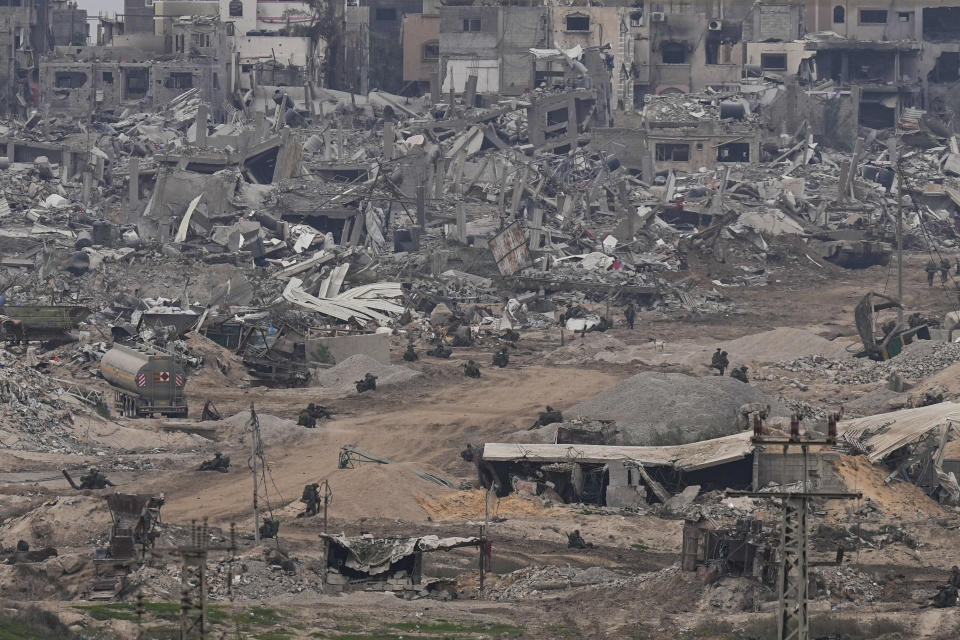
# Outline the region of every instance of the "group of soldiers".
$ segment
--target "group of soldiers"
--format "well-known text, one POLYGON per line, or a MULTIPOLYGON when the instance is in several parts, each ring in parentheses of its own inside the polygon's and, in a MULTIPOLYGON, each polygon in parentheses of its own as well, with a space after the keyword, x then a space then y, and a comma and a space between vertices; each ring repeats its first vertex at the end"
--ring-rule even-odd
POLYGON ((325 406, 313 403, 309 403, 307 407, 299 414, 297 425, 309 428, 315 428, 318 420, 329 419, 332 417, 332 412, 325 406))
MULTIPOLYGON (((430 340, 432 348, 425 352, 427 356, 449 359, 452 354, 452 349, 447 344, 442 335, 438 335, 430 340)), ((510 358, 508 346, 503 346, 492 356, 492 365, 501 368, 508 367, 510 358)), ((473 378, 481 377, 479 365, 472 359, 463 365, 465 376, 473 378)), ((414 342, 410 339, 402 356, 405 361, 410 362, 418 361, 419 357, 414 346, 414 342)), ((508 330, 500 338, 515 347, 520 334, 512 330, 508 330)), ((357 391, 361 391, 359 381, 357 391)), ((456 339, 453 346, 457 346, 456 339)))
POLYGON ((934 596, 931 604, 935 607, 940 608, 952 607, 958 605, 958 591, 960 591, 960 567, 954 565, 951 570, 951 574, 948 579, 947 583, 938 587, 938 593, 934 596))
POLYGON ((224 473, 228 473, 230 464, 230 456, 225 456, 220 452, 216 452, 213 459, 202 462, 198 470, 201 471, 214 471, 224 473))
MULTIPOLYGON (((939 272, 942 285, 946 283, 951 267, 950 262, 945 258, 941 258, 939 266, 931 256, 924 268, 927 277, 928 287, 932 287, 934 283, 934 276, 939 272)), ((956 275, 960 276, 960 258, 957 258, 955 268, 956 275)))
MULTIPOLYGON (((713 354, 711 359, 710 368, 717 370, 719 376, 723 376, 728 367, 730 366, 728 353, 718 347, 713 354)), ((732 369, 729 376, 745 383, 749 383, 748 368, 745 364, 732 369)))
POLYGON ((80 481, 79 489, 99 490, 109 487, 117 486, 112 482, 96 467, 90 467, 88 473, 81 476, 80 481))
POLYGON ((376 386, 377 376, 371 373, 367 373, 362 379, 355 382, 355 386, 358 393, 363 393, 363 392, 376 390, 376 386))

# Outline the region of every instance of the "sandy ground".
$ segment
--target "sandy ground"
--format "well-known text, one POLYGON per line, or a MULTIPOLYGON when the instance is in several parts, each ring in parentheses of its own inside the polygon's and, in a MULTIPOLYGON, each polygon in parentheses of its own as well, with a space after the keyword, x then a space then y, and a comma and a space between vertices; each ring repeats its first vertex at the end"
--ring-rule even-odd
MULTIPOLYGON (((176 528, 204 518, 222 530, 236 522, 246 545, 252 522, 248 420, 251 402, 259 415, 270 472, 265 509, 280 516, 283 543, 305 559, 316 553, 319 519, 296 520, 303 485, 327 478, 333 491, 329 528, 346 532, 476 534, 485 514, 484 492, 439 486, 415 475, 424 471, 449 479, 454 486, 475 479, 474 467, 458 456, 466 444, 497 440, 528 427, 546 404, 564 410, 644 369, 704 374, 713 348, 727 347, 733 360, 761 370, 768 363, 814 351, 830 339, 833 356, 842 357, 854 337, 853 306, 866 291, 893 291, 896 272, 886 266, 851 272, 826 265, 820 269, 781 273, 766 287, 723 289, 740 311, 715 315, 640 313, 637 330, 626 330, 619 315, 615 329, 580 340, 551 329, 525 333, 506 370, 489 367, 493 344, 457 350, 449 362, 425 357, 415 363, 402 363, 403 340, 394 341, 394 360, 423 374, 407 382, 360 395, 316 387, 286 389, 248 388, 246 376, 229 354, 208 350, 208 361, 220 358, 227 373, 213 367, 190 382, 190 401, 195 415, 209 398, 228 419, 218 423, 171 424, 169 420, 81 419, 75 428, 89 431, 89 446, 67 454, 0 450, 0 541, 8 549, 22 536, 59 545, 68 553, 89 553, 96 538, 103 542, 109 519, 98 492, 72 492, 58 474, 61 468, 77 470, 95 463, 118 469, 109 474, 123 492, 165 493, 164 526, 176 528), (353 469, 338 469, 340 447, 348 444, 393 461, 386 465, 357 463, 353 469), (329 406, 336 416, 310 431, 295 425, 297 414, 311 401, 329 406), (193 470, 217 449, 233 458, 229 474, 203 473, 193 470), (461 375, 466 359, 479 361, 484 376, 475 381, 461 375), (190 426, 214 430, 214 440, 189 435, 190 426), (649 342, 651 336, 667 342, 662 353, 649 342)), ((494 573, 487 584, 491 590, 511 571, 537 566, 601 567, 645 579, 612 587, 559 589, 521 600, 404 601, 387 594, 359 593, 339 597, 278 592, 267 601, 287 612, 291 637, 339 637, 355 629, 358 637, 437 637, 408 625, 444 619, 479 625, 508 624, 532 638, 730 638, 731 634, 702 627, 723 620, 740 625, 771 613, 772 601, 754 597, 740 581, 705 585, 693 575, 669 570, 679 559, 682 519, 624 514, 509 496, 493 504, 494 573), (566 533, 577 528, 595 548, 568 550, 566 533)), ((960 516, 903 484, 884 485, 882 470, 848 459, 837 468, 843 479, 877 506, 877 513, 862 517, 847 504, 830 504, 813 520, 853 526, 904 526, 921 543, 915 547, 900 542, 858 549, 852 564, 880 584, 891 571, 912 585, 906 595, 883 602, 816 600, 811 610, 858 622, 885 615, 904 624, 898 638, 955 638, 960 636, 959 611, 923 608, 924 601, 944 578, 960 547, 960 516)), ((939 289, 928 290, 922 268, 926 255, 908 256, 905 299, 909 310, 941 317, 956 300, 939 289)), ((827 405, 875 391, 877 384, 853 388, 811 384, 804 391, 779 379, 755 383, 763 390, 827 405)), ((470 584, 475 557, 453 553, 443 566, 463 568, 462 584, 470 584)), ((0 592, 9 597, 23 577, 7 566, 0 569, 0 592)), ((52 592, 36 591, 66 618, 81 616, 52 592)), ((935 381, 959 389, 952 373, 942 372, 935 381)), ((133 637, 120 620, 112 625, 119 637, 133 637)), ((476 627, 471 637, 497 637, 476 627)))

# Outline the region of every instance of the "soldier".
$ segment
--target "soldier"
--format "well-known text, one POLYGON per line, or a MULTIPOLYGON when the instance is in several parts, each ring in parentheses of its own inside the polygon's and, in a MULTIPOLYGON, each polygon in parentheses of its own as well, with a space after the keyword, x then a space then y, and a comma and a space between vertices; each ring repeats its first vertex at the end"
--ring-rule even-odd
POLYGON ((481 374, 479 368, 473 360, 468 360, 468 362, 463 365, 464 369, 464 375, 471 378, 477 378, 481 377, 481 374))
POLYGON ((947 608, 956 606, 958 599, 958 588, 950 584, 938 586, 938 593, 933 597, 932 606, 939 608, 947 608))
POLYGON ((414 362, 418 360, 418 356, 414 349, 413 341, 409 341, 407 345, 406 349, 403 355, 403 360, 410 362, 414 362))
POLYGON ((748 374, 748 369, 746 365, 741 365, 740 367, 732 368, 730 376, 731 377, 745 383, 749 383, 748 374))
POLYGON ((729 365, 728 355, 726 351, 722 351, 720 355, 719 370, 719 375, 723 376, 725 371, 729 365))
POLYGON ((366 373, 364 378, 355 382, 355 385, 358 393, 362 393, 368 391, 376 390, 376 384, 377 376, 370 373, 366 373))
POLYGON ((583 538, 579 530, 576 530, 571 533, 567 533, 568 539, 568 548, 585 549, 593 547, 593 543, 587 543, 583 538))
POLYGON ((279 521, 271 518, 265 518, 263 524, 260 526, 259 531, 261 539, 272 538, 276 538, 279 530, 279 521))
POLYGON ((723 357, 721 349, 718 347, 713 354, 711 359, 710 368, 713 369, 717 369, 721 373, 718 375, 723 375, 721 365, 722 357, 723 357))
POLYGON ((95 467, 91 467, 88 473, 80 477, 80 489, 88 489, 97 490, 106 488, 108 486, 115 486, 115 484, 110 481, 95 467))
POLYGON ((949 274, 950 268, 950 263, 946 258, 942 258, 940 264, 940 271, 941 281, 944 285, 946 282, 949 274))
POLYGON ((636 314, 635 307, 631 301, 626 307, 624 311, 625 316, 627 325, 630 330, 634 329, 635 319, 636 314))
POLYGON ((447 359, 452 355, 452 349, 441 342, 438 342, 433 349, 427 351, 427 355, 440 358, 447 359))
POLYGON ((533 429, 541 426, 545 426, 550 424, 563 422, 563 418, 561 412, 556 410, 548 404, 545 411, 540 412, 537 420, 530 429, 533 429))
POLYGON ((312 483, 304 486, 303 492, 300 501, 306 505, 305 512, 296 517, 310 517, 318 514, 321 500, 318 491, 319 483, 312 483))
POLYGON ((298 426, 303 426, 307 428, 316 428, 315 406, 314 403, 310 403, 305 409, 300 412, 298 419, 298 426))
POLYGON ((955 275, 956 275, 960 276, 960 258, 959 256, 956 260, 955 271, 955 275))
POLYGON ((958 566, 954 565, 951 570, 951 574, 947 583, 955 587, 960 588, 960 569, 958 566))
POLYGON ((935 273, 937 272, 937 265, 931 257, 925 267, 925 270, 927 275, 928 287, 932 287, 935 273))
POLYGON ((221 452, 216 452, 213 459, 202 462, 199 468, 199 471, 215 471, 223 473, 228 473, 230 462, 229 456, 223 456, 221 452))
POLYGON ((492 362, 493 365, 502 368, 508 366, 509 360, 508 348, 504 347, 494 354, 492 362))
MULTIPOLYGON (((515 346, 520 338, 520 334, 516 331, 512 329, 508 329, 500 336, 501 340, 505 341, 515 346)), ((960 260, 957 261, 960 262, 960 260)))

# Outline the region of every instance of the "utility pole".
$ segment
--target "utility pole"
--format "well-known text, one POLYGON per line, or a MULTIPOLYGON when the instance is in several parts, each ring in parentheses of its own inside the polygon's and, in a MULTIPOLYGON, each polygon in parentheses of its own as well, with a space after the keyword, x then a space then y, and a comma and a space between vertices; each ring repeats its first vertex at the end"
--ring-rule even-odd
POLYGON ((891 164, 895 171, 897 207, 897 225, 896 232, 897 254, 897 301, 900 305, 897 310, 897 319, 898 327, 903 328, 903 247, 902 243, 903 215, 903 176, 900 163, 899 145, 901 140, 897 137, 889 139, 888 148, 891 164))
POLYGON ((836 443, 837 427, 837 414, 831 414, 828 419, 828 435, 826 439, 800 439, 800 419, 796 415, 792 417, 789 438, 764 437, 762 421, 758 415, 754 415, 752 443, 762 445, 781 445, 785 456, 791 446, 800 446, 803 454, 803 483, 801 492, 761 492, 727 491, 727 495, 737 496, 781 498, 782 514, 779 572, 777 581, 778 601, 778 640, 809 640, 808 599, 808 553, 807 514, 810 501, 816 499, 857 499, 863 496, 859 493, 812 492, 808 488, 807 454, 810 445, 832 445, 836 443))
POLYGON ((250 411, 250 426, 252 434, 251 442, 252 452, 249 464, 251 470, 253 483, 253 504, 254 526, 254 537, 256 545, 260 544, 258 500, 258 461, 261 460, 263 453, 259 422, 254 406, 254 402, 251 402, 250 411))

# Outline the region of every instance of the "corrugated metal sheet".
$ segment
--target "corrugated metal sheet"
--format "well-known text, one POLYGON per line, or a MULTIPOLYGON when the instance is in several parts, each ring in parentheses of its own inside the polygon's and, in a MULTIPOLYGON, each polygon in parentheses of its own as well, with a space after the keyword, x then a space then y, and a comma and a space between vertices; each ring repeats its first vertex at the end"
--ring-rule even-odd
POLYGON ((960 403, 945 402, 929 406, 898 411, 844 421, 838 424, 838 431, 847 438, 852 438, 866 446, 868 458, 872 464, 879 462, 899 448, 920 440, 932 431, 949 421, 960 429, 960 403))
POLYGON ((502 276, 510 276, 529 266, 532 262, 522 227, 519 221, 515 221, 500 232, 489 239, 488 245, 492 252, 502 276))
POLYGON ((661 447, 557 444, 533 444, 485 443, 482 457, 486 461, 516 461, 525 460, 548 463, 572 461, 601 464, 620 461, 635 461, 647 466, 668 466, 680 471, 693 471, 743 459, 752 452, 751 431, 691 444, 661 447))

